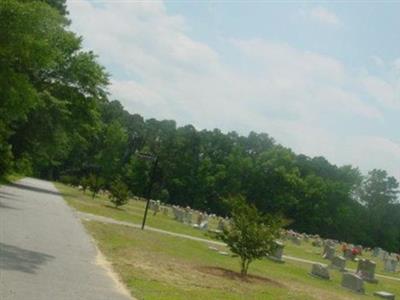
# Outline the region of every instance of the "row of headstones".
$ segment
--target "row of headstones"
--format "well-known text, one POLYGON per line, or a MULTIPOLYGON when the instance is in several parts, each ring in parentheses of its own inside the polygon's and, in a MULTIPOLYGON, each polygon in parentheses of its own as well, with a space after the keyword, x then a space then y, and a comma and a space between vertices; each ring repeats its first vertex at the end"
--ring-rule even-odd
MULTIPOLYGON (((342 276, 341 285, 343 287, 357 293, 364 294, 365 292, 364 285, 364 281, 369 282, 376 283, 377 281, 374 276, 374 272, 372 272, 374 268, 374 263, 370 261, 366 260, 360 260, 356 273, 344 272, 342 276)), ((315 277, 327 280, 330 280, 330 276, 329 271, 327 266, 322 264, 317 263, 312 265, 312 268, 310 274, 315 277)), ((378 291, 373 294, 381 298, 395 300, 395 295, 391 293, 384 291, 378 291)))
POLYGON ((213 231, 219 232, 223 231, 226 227, 229 220, 225 218, 219 217, 215 215, 210 215, 206 213, 194 210, 189 207, 184 208, 176 205, 169 206, 161 204, 160 201, 150 200, 149 205, 149 209, 153 211, 153 215, 155 215, 161 211, 164 215, 168 216, 171 209, 173 218, 179 222, 185 224, 204 230, 208 230, 209 217, 218 218, 217 229, 213 231), (193 217, 196 216, 194 223, 193 221, 193 217))
POLYGON ((318 235, 311 235, 303 233, 298 233, 292 230, 283 230, 282 235, 282 239, 291 241, 295 244, 300 246, 302 242, 303 241, 308 243, 311 240, 321 239, 320 238, 318 235))
MULTIPOLYGON (((326 242, 325 253, 325 258, 331 260, 331 263, 329 267, 325 265, 317 263, 312 265, 312 268, 310 274, 316 277, 329 280, 330 279, 329 268, 338 270, 344 272, 342 278, 341 285, 346 288, 358 293, 364 293, 364 287, 363 282, 377 283, 378 281, 375 277, 376 263, 367 259, 359 259, 356 273, 346 272, 346 260, 344 257, 335 255, 334 241, 326 242)), ((284 245, 281 241, 275 241, 275 250, 268 258, 274 261, 284 263, 283 255, 284 245)), ((374 293, 378 296, 387 299, 395 299, 395 295, 384 291, 374 293)))
MULTIPOLYGON (((326 243, 324 247, 323 256, 325 259, 334 260, 341 263, 342 262, 339 261, 344 260, 344 264, 346 260, 354 260, 355 255, 352 249, 345 249, 343 257, 334 255, 336 251, 335 248, 336 246, 331 243, 326 243)), ((393 255, 384 255, 383 259, 384 265, 384 271, 386 272, 390 272, 395 273, 398 265, 399 263, 397 256, 392 254, 393 255)))
MULTIPOLYGON (((171 208, 173 213, 174 219, 182 223, 204 230, 208 230, 209 216, 208 214, 193 210, 188 207, 184 208, 177 206, 169 206, 161 205, 160 201, 150 200, 150 209, 154 211, 154 215, 160 211, 165 215, 168 215, 169 208, 171 208), (197 214, 196 222, 193 224, 193 214, 197 214)), ((317 235, 309 235, 304 233, 300 234, 291 230, 287 230, 282 233, 283 239, 289 239, 295 244, 300 246, 303 241, 308 242, 312 239, 312 245, 318 247, 324 246, 323 257, 327 259, 332 260, 337 263, 340 269, 343 262, 341 256, 335 256, 335 249, 339 242, 339 241, 328 239, 324 240, 317 235)), ((399 263, 397 255, 390 254, 380 248, 373 248, 373 256, 377 257, 381 257, 384 262, 384 270, 387 272, 396 272, 396 269, 399 263)), ((345 260, 355 260, 356 255, 352 249, 357 249, 357 253, 361 253, 363 249, 362 246, 349 245, 349 247, 343 251, 343 256, 345 260)), ((226 227, 226 223, 230 221, 217 216, 218 220, 217 232, 223 231, 226 227)), ((283 252, 283 245, 277 245, 277 261, 281 260, 279 252, 283 252)))
MULTIPOLYGON (((376 283, 378 282, 375 276, 375 270, 376 266, 375 262, 365 259, 359 259, 356 273, 352 273, 345 271, 344 265, 346 261, 343 257, 336 262, 333 259, 332 263, 331 268, 335 268, 339 267, 343 273, 341 282, 341 286, 350 290, 357 293, 364 294, 365 292, 364 285, 364 281, 372 283, 376 283)), ((329 271, 328 266, 321 264, 317 263, 312 265, 312 268, 310 274, 315 277, 323 279, 330 280, 330 275, 329 271)), ((373 294, 385 299, 390 299, 395 300, 395 295, 391 293, 384 291, 378 291, 373 294)))
POLYGON ((377 247, 373 249, 373 253, 372 254, 373 256, 381 259, 384 263, 384 270, 387 272, 396 272, 397 267, 399 264, 400 258, 400 254, 390 253, 378 247, 377 247))
MULTIPOLYGON (((329 246, 335 248, 340 242, 336 240, 328 239, 324 240, 317 235, 310 235, 303 233, 298 233, 292 230, 285 230, 282 235, 284 240, 288 240, 292 241, 296 245, 301 245, 302 241, 308 242, 312 239, 312 245, 316 247, 325 247, 329 246)), ((383 260, 386 272, 396 272, 396 268, 399 263, 400 259, 400 254, 390 254, 384 250, 380 248, 373 248, 373 257, 379 257, 383 260)), ((346 248, 343 251, 343 258, 350 260, 355 260, 358 254, 362 254, 364 248, 360 245, 356 245, 348 244, 346 248)), ((328 251, 328 255, 331 259, 331 256, 328 251)))

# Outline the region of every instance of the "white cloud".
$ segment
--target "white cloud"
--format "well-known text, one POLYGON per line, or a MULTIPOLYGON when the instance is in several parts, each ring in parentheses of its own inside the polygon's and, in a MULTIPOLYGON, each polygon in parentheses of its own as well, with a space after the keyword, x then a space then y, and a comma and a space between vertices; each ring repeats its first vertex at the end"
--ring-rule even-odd
POLYGON ((377 102, 381 104, 382 106, 387 108, 392 109, 400 110, 400 82, 390 82, 374 76, 366 76, 361 79, 363 85, 368 94, 377 102))
MULTIPOLYGON (((357 118, 371 122, 380 122, 383 117, 381 110, 365 101, 362 96, 366 93, 371 96, 381 95, 382 90, 386 91, 385 101, 381 100, 381 105, 393 105, 396 99, 388 86, 368 74, 360 75, 346 68, 340 61, 328 56, 297 49, 285 44, 259 39, 242 40, 236 39, 226 40, 227 45, 233 49, 242 63, 228 65, 222 62, 220 53, 206 44, 196 41, 189 36, 187 25, 183 17, 168 14, 162 2, 104 2, 100 6, 88 0, 68 2, 73 29, 83 35, 86 46, 99 54, 101 62, 113 68, 115 75, 110 90, 113 96, 121 101, 129 111, 139 113, 146 117, 166 118, 175 119, 181 125, 190 123, 200 128, 219 128, 223 130, 236 130, 244 134, 251 130, 267 132, 283 144, 308 155, 324 155, 336 163, 357 162, 361 167, 370 166, 370 158, 362 153, 382 153, 387 156, 373 166, 390 168, 391 162, 398 159, 397 152, 392 152, 392 145, 380 141, 379 147, 366 148, 359 156, 355 155, 360 149, 358 138, 350 135, 342 136, 331 129, 331 123, 357 118), (345 141, 348 149, 341 147, 345 141)), ((339 20, 325 10, 320 9, 313 13, 328 22, 340 24, 339 20)), ((372 139, 362 139, 363 145, 367 145, 372 139)))
POLYGON ((371 55, 373 56, 370 56, 370 58, 373 64, 378 67, 381 68, 385 66, 385 64, 384 60, 380 57, 375 55, 371 55))
POLYGON ((357 164, 362 167, 364 172, 371 169, 378 168, 387 170, 390 175, 400 179, 400 141, 396 142, 386 138, 378 136, 359 136, 357 137, 349 138, 345 141, 344 146, 348 150, 344 154, 348 163, 357 164))
POLYGON ((308 10, 302 9, 299 11, 301 16, 325 25, 327 25, 337 27, 342 25, 342 23, 338 16, 332 11, 328 10, 328 9, 321 6, 317 6, 312 8, 308 10))

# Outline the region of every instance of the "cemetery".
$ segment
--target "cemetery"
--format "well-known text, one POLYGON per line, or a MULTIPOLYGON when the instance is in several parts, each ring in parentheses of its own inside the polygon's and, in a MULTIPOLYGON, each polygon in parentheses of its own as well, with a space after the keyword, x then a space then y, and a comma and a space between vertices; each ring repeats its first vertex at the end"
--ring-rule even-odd
MULTIPOLYGON (((193 210, 189 207, 167 206, 158 201, 150 201, 148 226, 176 233, 200 238, 206 240, 196 241, 149 231, 141 231, 125 226, 104 224, 87 220, 83 221, 87 229, 94 237, 101 250, 110 260, 124 282, 139 299, 202 299, 206 297, 212 299, 384 299, 398 299, 400 292, 400 276, 399 255, 379 248, 370 249, 305 233, 299 233, 289 230, 283 231, 274 251, 268 258, 253 262, 247 280, 243 280, 237 275, 239 262, 225 246, 215 239, 215 235, 221 232, 229 223, 228 219, 204 212, 193 210)), ((102 195, 93 202, 88 196, 74 188, 57 183, 58 188, 65 194, 66 201, 75 209, 89 214, 100 215, 124 222, 140 223, 143 214, 144 202, 138 199, 132 200, 122 209, 113 209, 106 205, 106 197, 102 195)))

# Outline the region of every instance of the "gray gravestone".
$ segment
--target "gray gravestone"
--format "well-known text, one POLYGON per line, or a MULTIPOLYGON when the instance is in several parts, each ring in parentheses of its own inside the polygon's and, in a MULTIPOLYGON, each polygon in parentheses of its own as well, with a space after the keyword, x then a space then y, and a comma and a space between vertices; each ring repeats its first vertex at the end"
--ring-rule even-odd
POLYGON ((386 258, 388 259, 384 260, 384 271, 387 272, 395 273, 396 271, 397 266, 398 262, 397 259, 391 258, 386 258))
POLYGON ((335 248, 327 244, 326 244, 324 248, 323 258, 330 260, 332 260, 334 258, 335 254, 335 248))
POLYGON ((373 254, 372 254, 374 257, 378 257, 380 253, 381 249, 382 248, 376 247, 373 249, 373 254))
POLYGON ((367 259, 360 259, 358 262, 357 270, 357 274, 364 280, 371 283, 376 283, 378 282, 375 276, 376 263, 367 259))
POLYGON ((208 221, 206 220, 202 222, 199 227, 201 230, 208 230, 208 221))
POLYGON ((344 273, 342 278, 342 282, 341 283, 342 287, 346 288, 357 293, 359 293, 364 294, 364 290, 363 279, 359 276, 355 274, 349 273, 344 273))
POLYGON ((384 299, 395 300, 395 295, 384 291, 376 291, 378 292, 374 292, 375 297, 376 296, 384 299))
POLYGON ((301 245, 301 239, 299 237, 295 236, 293 236, 291 240, 292 240, 293 243, 299 246, 301 245))
POLYGON ((345 271, 346 260, 341 256, 334 256, 332 260, 331 268, 333 268, 337 269, 341 271, 345 271))
POLYGON ((312 246, 317 247, 321 247, 322 245, 322 241, 320 239, 316 239, 312 241, 312 246))
POLYGON ((275 241, 276 248, 275 248, 274 252, 270 255, 267 257, 274 261, 283 263, 284 261, 282 257, 283 254, 284 244, 278 241, 275 241))
POLYGON ((349 248, 345 250, 343 254, 344 258, 347 260, 352 260, 356 257, 353 254, 352 249, 349 248))
POLYGON ((188 211, 185 211, 184 216, 184 223, 187 224, 191 225, 192 223, 192 212, 188 211))
POLYGON ((309 273, 313 276, 323 279, 329 280, 330 279, 330 275, 327 266, 317 263, 312 265, 311 273, 309 273))

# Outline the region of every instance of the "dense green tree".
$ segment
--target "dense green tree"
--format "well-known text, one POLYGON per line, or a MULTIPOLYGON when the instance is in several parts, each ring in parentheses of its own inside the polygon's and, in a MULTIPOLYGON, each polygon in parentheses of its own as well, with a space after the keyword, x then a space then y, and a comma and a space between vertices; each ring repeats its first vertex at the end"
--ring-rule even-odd
POLYGON ((229 225, 223 231, 220 237, 228 246, 231 252, 239 256, 241 261, 241 275, 246 276, 251 262, 265 257, 273 252, 275 248, 275 241, 280 237, 280 233, 283 222, 277 215, 264 215, 259 212, 254 205, 250 205, 241 195, 228 200, 231 216, 229 225))

